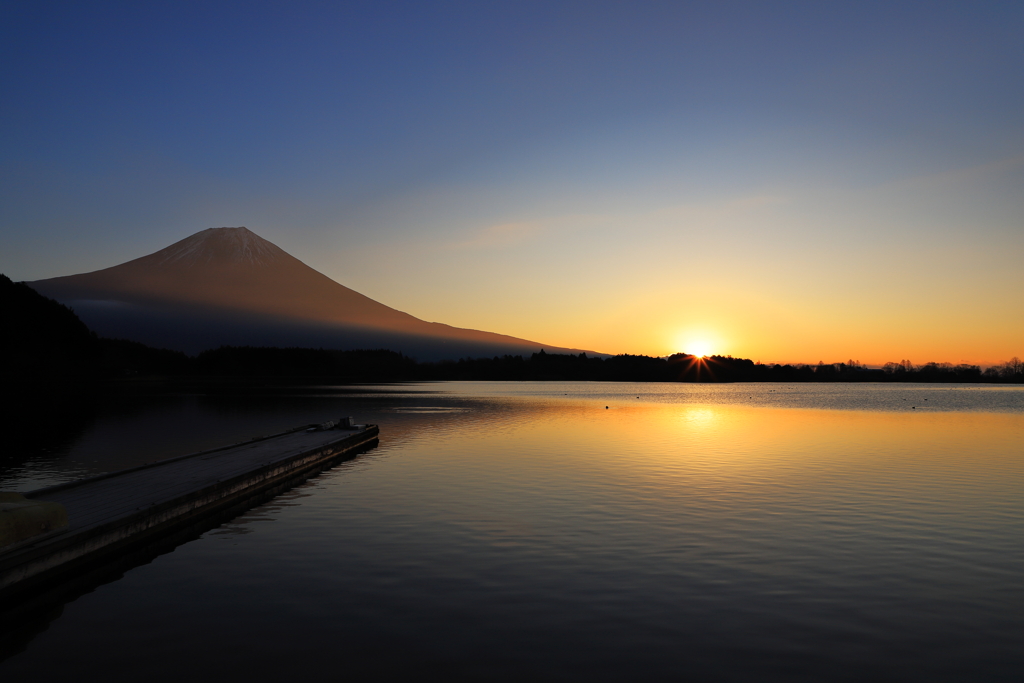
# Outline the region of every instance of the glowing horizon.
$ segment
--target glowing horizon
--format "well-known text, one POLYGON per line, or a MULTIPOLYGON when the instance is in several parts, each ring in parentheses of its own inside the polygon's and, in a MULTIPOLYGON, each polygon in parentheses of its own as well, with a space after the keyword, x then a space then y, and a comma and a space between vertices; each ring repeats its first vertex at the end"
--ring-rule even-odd
POLYGON ((126 12, 100 3, 61 10, 16 3, 0 26, 6 103, 0 110, 2 271, 17 282, 94 271, 149 254, 204 228, 244 225, 343 286, 423 320, 513 336, 559 347, 659 356, 696 351, 781 363, 926 361, 994 365, 1024 353, 1024 90, 1019 36, 1024 32, 1024 5, 942 5, 923 13, 915 6, 838 5, 725 8, 651 3, 594 7, 473 4, 259 8, 243 13, 217 1, 200 8, 148 6, 126 12))

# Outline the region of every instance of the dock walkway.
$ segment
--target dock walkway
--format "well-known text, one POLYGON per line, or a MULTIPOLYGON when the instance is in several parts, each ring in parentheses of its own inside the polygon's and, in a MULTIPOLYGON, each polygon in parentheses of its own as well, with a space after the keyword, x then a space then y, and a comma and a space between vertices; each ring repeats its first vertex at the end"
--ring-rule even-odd
POLYGON ((67 510, 68 526, 0 548, 0 600, 60 574, 69 572, 100 555, 108 555, 141 540, 166 533, 288 483, 296 483, 350 453, 360 452, 376 443, 378 430, 373 424, 354 427, 311 431, 302 428, 249 442, 180 457, 26 493, 26 499, 58 503, 67 510))

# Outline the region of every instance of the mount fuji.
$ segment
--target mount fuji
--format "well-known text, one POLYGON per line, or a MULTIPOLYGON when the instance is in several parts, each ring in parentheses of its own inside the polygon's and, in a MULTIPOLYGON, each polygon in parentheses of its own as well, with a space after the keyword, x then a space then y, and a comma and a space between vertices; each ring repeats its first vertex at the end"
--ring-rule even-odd
POLYGON ((154 253, 125 263, 93 272, 28 282, 38 292, 70 306, 93 331, 105 337, 124 338, 192 354, 224 345, 321 347, 334 349, 387 348, 424 361, 530 353, 544 349, 550 352, 579 353, 577 349, 555 347, 510 336, 425 321, 369 298, 330 279, 244 227, 206 229, 154 253))

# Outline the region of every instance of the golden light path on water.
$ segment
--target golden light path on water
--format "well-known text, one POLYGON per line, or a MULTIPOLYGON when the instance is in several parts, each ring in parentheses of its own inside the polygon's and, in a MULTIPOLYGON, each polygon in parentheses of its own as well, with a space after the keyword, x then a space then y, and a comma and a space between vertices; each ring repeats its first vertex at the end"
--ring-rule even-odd
MULTIPOLYGON (((541 408, 523 407, 531 419, 506 426, 489 422, 478 430, 460 429, 458 443, 445 444, 450 466, 465 465, 464 459, 508 457, 508 477, 513 477, 524 468, 522 458, 535 454, 547 463, 546 467, 563 472, 567 482, 603 472, 617 480, 643 480, 656 487, 702 484, 758 486, 798 485, 810 488, 829 482, 876 491, 878 486, 940 486, 945 479, 955 479, 957 491, 969 480, 997 485, 1010 470, 1020 474, 1024 459, 1014 455, 1016 444, 1024 443, 1024 416, 1001 413, 953 413, 830 411, 798 409, 769 409, 724 405, 664 405, 644 403, 601 410, 600 401, 579 405, 550 400, 541 408)), ((457 470, 447 476, 459 479, 457 470)))

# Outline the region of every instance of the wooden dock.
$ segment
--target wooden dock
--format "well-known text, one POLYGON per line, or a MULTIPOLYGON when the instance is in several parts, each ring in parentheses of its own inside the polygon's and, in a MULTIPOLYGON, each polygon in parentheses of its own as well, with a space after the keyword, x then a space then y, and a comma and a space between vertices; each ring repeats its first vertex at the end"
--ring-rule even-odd
POLYGON ((241 511, 265 498, 267 493, 276 494, 338 461, 373 447, 377 443, 378 429, 374 424, 334 428, 332 422, 311 431, 305 426, 253 441, 188 455, 25 493, 25 499, 57 503, 66 509, 68 525, 0 548, 0 604, 44 586, 87 570, 89 565, 131 550, 135 546, 175 532, 227 511, 241 511))

